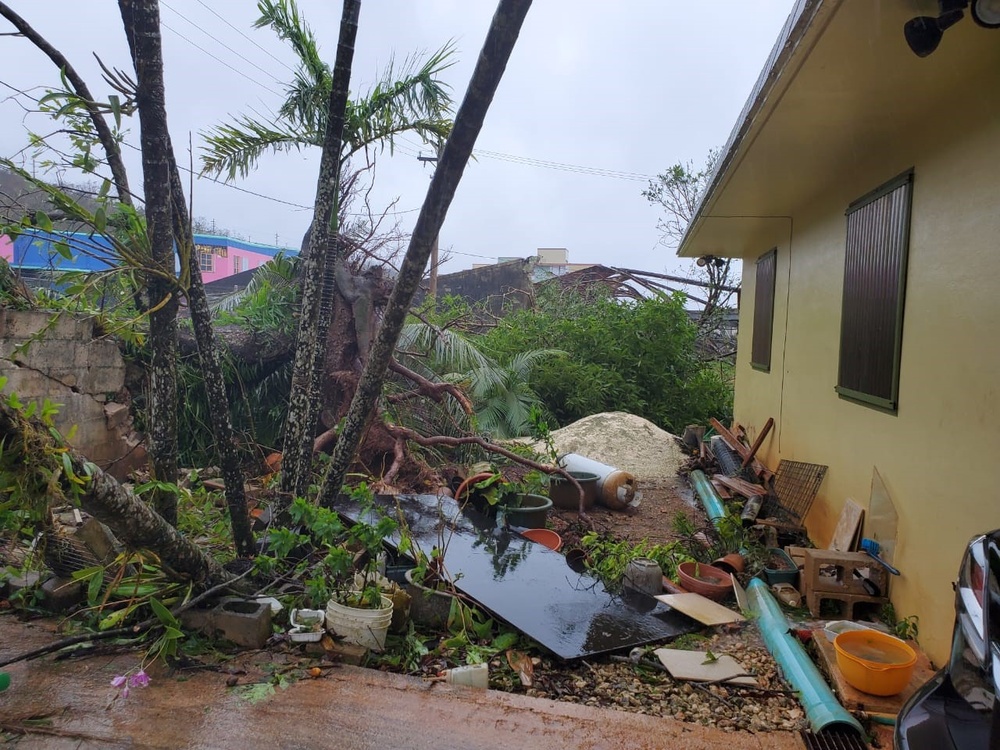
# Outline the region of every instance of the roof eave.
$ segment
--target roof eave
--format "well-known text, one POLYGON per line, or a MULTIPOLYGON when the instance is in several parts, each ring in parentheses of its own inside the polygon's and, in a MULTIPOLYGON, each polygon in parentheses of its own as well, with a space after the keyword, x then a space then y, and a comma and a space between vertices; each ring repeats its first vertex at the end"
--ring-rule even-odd
POLYGON ((722 184, 727 180, 740 149, 753 126, 768 110, 776 105, 775 88, 793 61, 806 54, 802 44, 822 7, 838 5, 842 0, 797 0, 783 27, 773 48, 741 112, 716 164, 677 249, 677 256, 689 257, 698 254, 690 250, 691 240, 698 231, 704 215, 717 196, 722 184))

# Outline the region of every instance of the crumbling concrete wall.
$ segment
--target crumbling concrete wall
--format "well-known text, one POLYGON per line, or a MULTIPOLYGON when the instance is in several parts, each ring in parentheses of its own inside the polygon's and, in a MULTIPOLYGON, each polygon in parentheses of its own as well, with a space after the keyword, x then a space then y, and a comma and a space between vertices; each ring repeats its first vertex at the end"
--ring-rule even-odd
POLYGON ((47 399, 60 406, 55 426, 67 437, 76 426, 69 443, 92 461, 118 478, 122 478, 146 460, 145 452, 133 428, 128 393, 124 387, 126 366, 116 342, 109 338, 95 337, 93 320, 67 315, 56 317, 47 312, 0 309, 0 375, 8 378, 7 391, 17 393, 22 401, 47 399), (28 341, 32 342, 23 350, 17 349, 28 341))

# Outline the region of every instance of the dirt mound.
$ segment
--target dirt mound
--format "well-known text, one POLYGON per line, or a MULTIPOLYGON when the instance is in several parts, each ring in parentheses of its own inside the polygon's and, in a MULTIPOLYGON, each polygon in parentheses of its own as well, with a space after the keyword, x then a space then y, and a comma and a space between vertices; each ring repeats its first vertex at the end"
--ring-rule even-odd
POLYGON ((639 480, 675 477, 679 467, 685 458, 674 436, 641 417, 623 412, 607 412, 589 416, 551 433, 558 453, 576 453, 631 473, 639 480))

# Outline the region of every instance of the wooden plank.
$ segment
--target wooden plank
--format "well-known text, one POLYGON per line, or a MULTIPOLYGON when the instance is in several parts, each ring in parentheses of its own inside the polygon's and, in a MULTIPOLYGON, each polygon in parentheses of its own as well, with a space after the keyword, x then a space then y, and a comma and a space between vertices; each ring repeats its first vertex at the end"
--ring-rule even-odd
POLYGON ((838 552, 851 552, 855 545, 855 541, 860 531, 864 512, 863 508, 851 499, 847 499, 842 510, 828 548, 838 552))
MULTIPOLYGON (((711 425, 730 448, 735 451, 744 459, 748 457, 751 449, 741 441, 727 428, 714 417, 709 420, 711 425)), ((766 481, 773 477, 773 472, 754 458, 752 458, 750 466, 757 476, 762 478, 766 481)))
POLYGON ((731 431, 715 418, 710 418, 710 424, 731 449, 737 452, 742 458, 746 458, 750 450, 740 441, 736 437, 731 431))
POLYGON ((745 468, 753 462, 755 456, 762 444, 764 440, 774 425, 774 419, 769 417, 760 433, 749 450, 749 455, 745 457, 742 464, 742 468, 745 468))
POLYGON ((767 491, 763 486, 751 483, 741 479, 733 477, 728 477, 721 474, 717 474, 712 478, 745 498, 761 495, 766 495, 767 491))
POLYGON ((723 500, 727 500, 732 498, 732 491, 714 477, 710 481, 716 491, 723 500))
POLYGON ((758 685, 756 679, 747 674, 746 670, 731 656, 724 654, 716 655, 705 652, 665 648, 655 649, 654 653, 673 678, 684 681, 729 683, 748 685, 758 685))
POLYGON ((747 592, 738 581, 735 575, 731 576, 732 580, 733 588, 738 608, 739 606, 741 612, 749 612, 750 609, 747 592))
POLYGON ((724 606, 695 593, 686 593, 682 594, 664 594, 653 597, 666 604, 672 608, 703 624, 711 626, 746 620, 742 615, 729 609, 724 606))

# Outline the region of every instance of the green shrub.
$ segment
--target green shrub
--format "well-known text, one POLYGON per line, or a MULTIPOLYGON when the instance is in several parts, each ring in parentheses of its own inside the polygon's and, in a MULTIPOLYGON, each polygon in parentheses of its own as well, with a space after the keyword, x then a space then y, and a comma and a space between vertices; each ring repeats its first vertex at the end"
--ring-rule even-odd
POLYGON ((568 356, 550 358, 537 364, 529 375, 529 384, 561 425, 604 411, 624 411, 639 415, 674 433, 689 423, 706 421, 710 416, 725 417, 731 413, 732 395, 717 366, 700 361, 696 352, 696 329, 685 312, 682 295, 621 302, 598 294, 540 294, 538 309, 511 314, 484 337, 484 348, 501 359, 522 351, 537 349, 562 349, 568 356))

